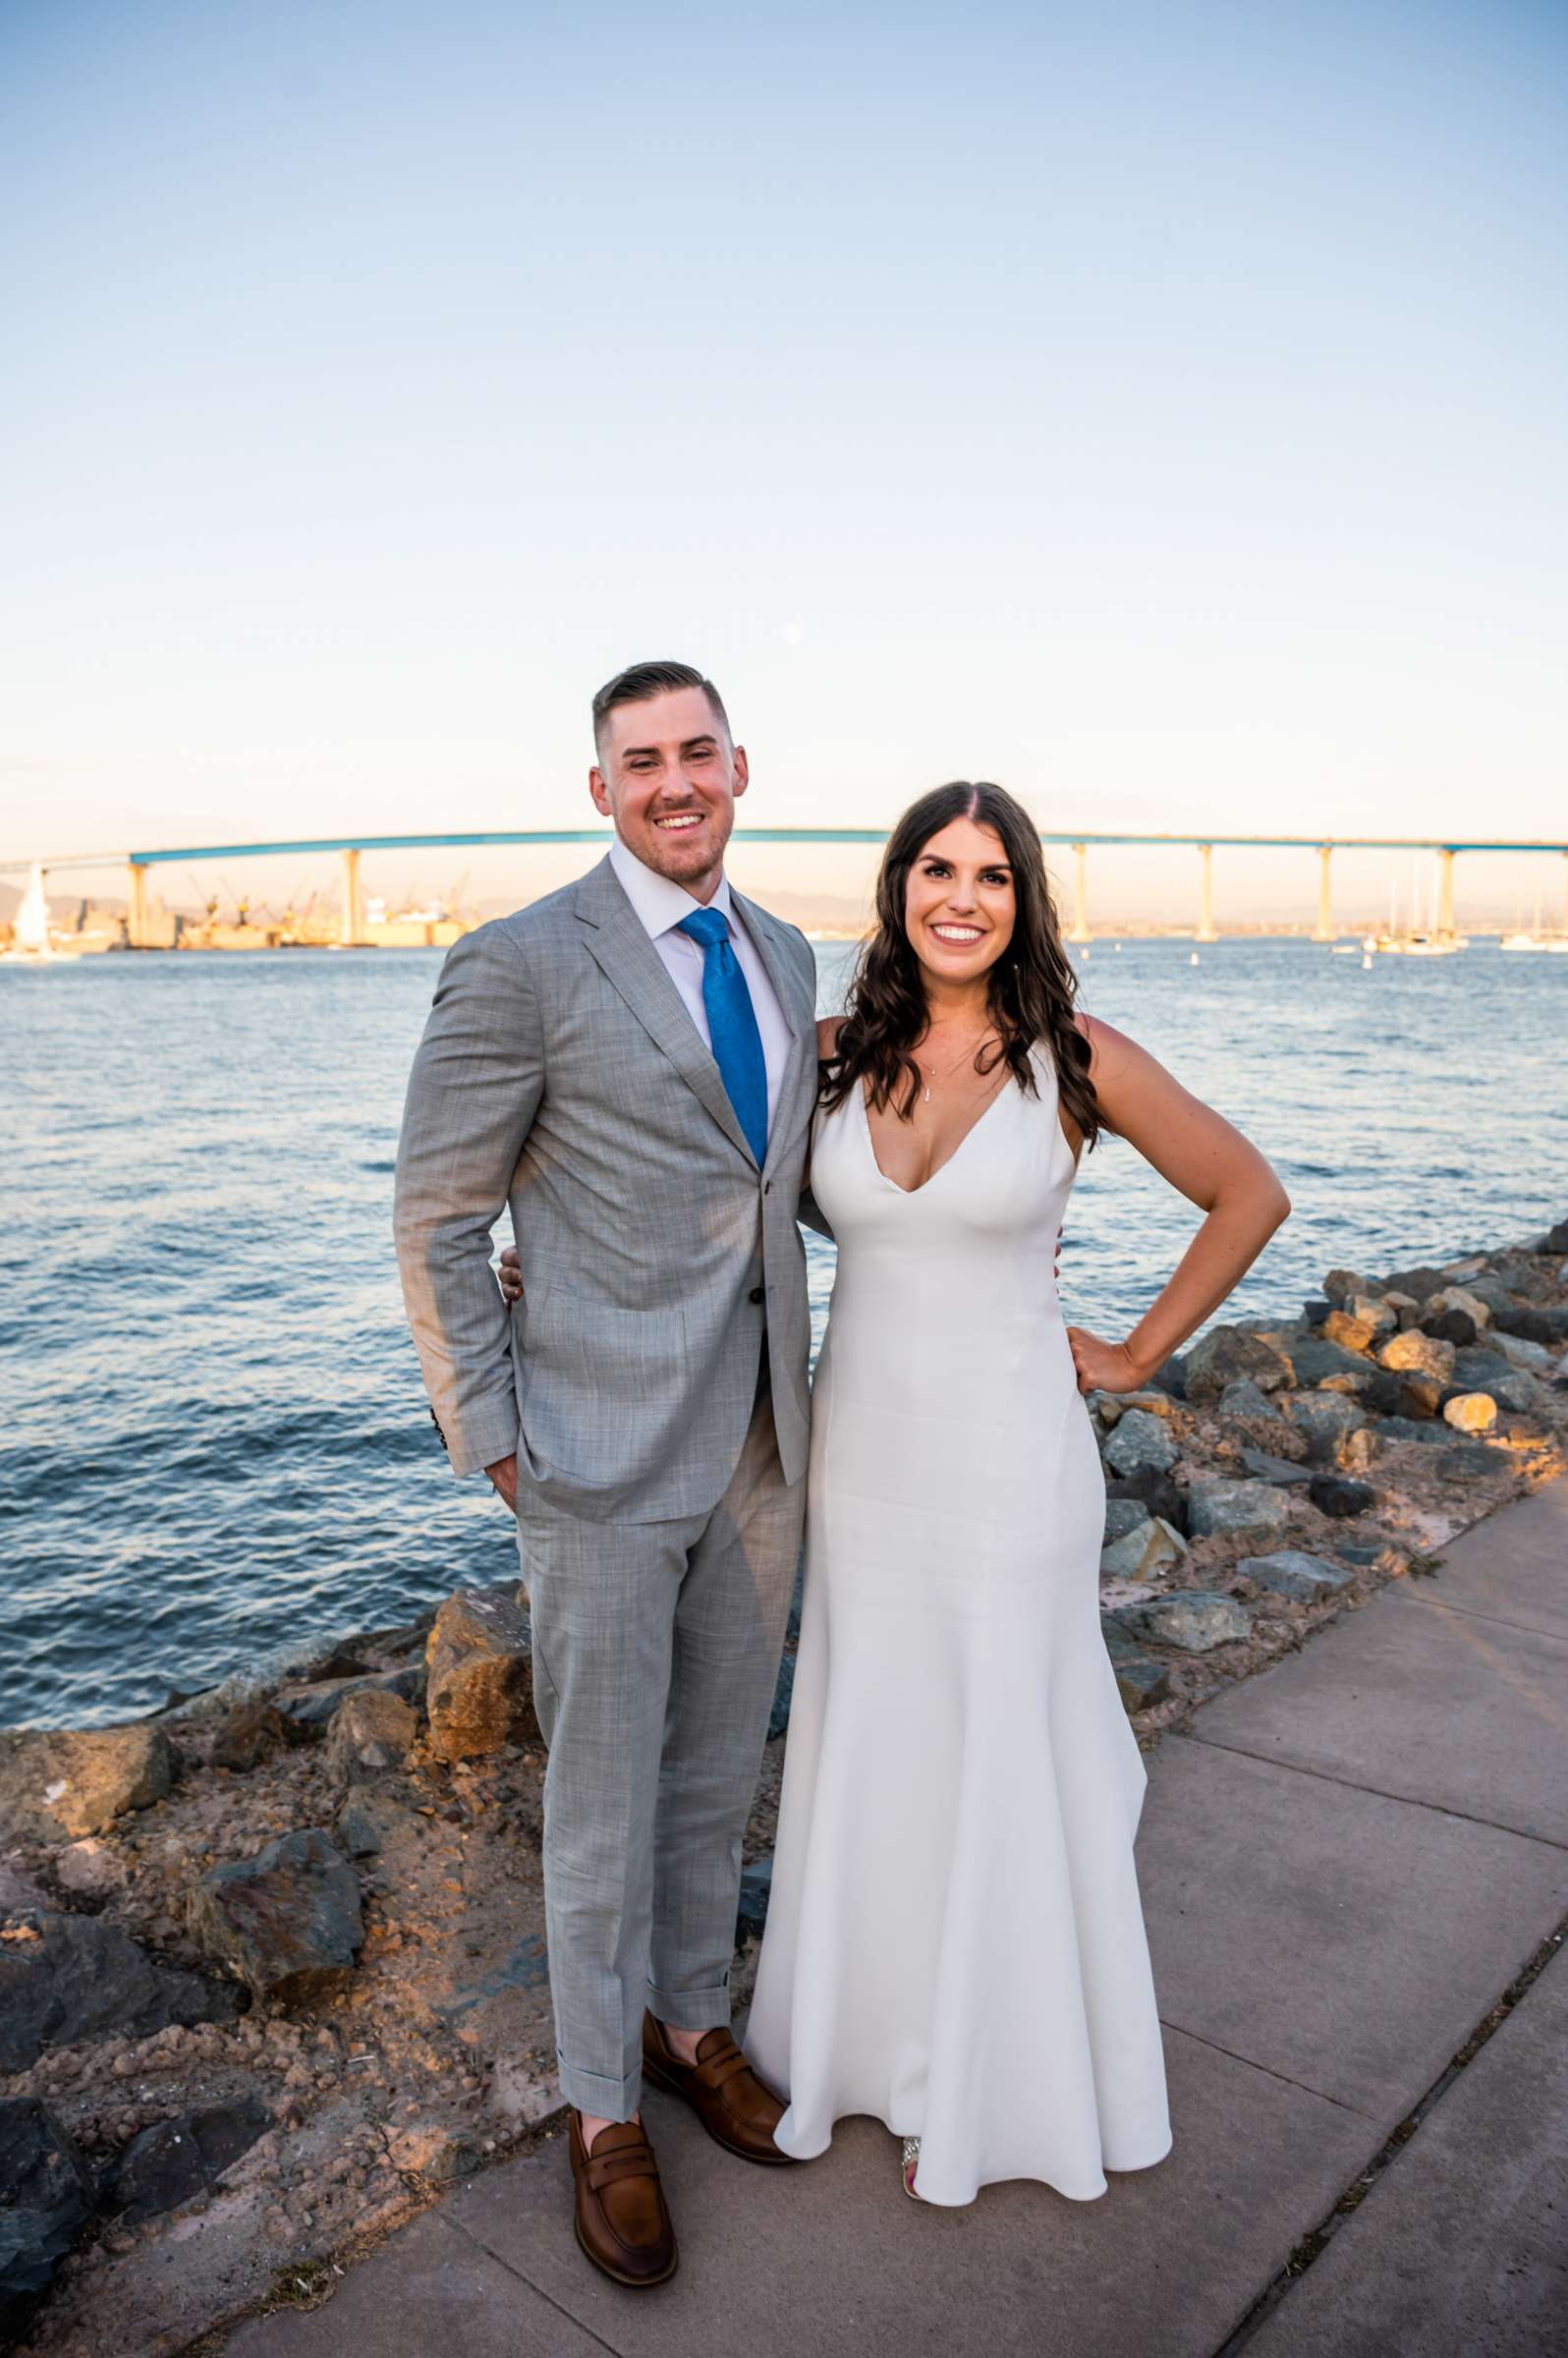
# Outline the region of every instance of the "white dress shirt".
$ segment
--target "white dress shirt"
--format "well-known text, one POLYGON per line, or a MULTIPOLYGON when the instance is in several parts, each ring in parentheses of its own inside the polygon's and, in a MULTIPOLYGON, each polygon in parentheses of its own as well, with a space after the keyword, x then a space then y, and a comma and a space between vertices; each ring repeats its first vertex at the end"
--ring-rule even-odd
MULTIPOLYGON (((647 867, 616 835, 608 852, 612 869, 672 980, 704 1045, 712 1047, 703 994, 705 954, 700 943, 677 929, 682 922, 702 907, 684 887, 647 867)), ((720 913, 727 923, 730 944, 748 985, 761 1040, 766 1070, 768 1122, 771 1128, 792 1038, 784 1013, 756 947, 734 910, 727 878, 722 878, 708 907, 720 913)))

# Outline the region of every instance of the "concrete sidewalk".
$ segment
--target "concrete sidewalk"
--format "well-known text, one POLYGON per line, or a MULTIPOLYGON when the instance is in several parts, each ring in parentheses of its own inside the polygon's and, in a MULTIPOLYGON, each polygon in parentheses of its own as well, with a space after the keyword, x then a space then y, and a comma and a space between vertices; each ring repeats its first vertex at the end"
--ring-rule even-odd
POLYGON ((690 2116, 655 2093, 646 2107, 683 2244, 680 2275, 654 2295, 622 2294, 587 2268, 572 2242, 567 2165, 559 2143, 471 2180, 355 2268, 322 2310, 252 2320, 229 2334, 225 2358, 397 2358, 442 2345, 465 2358, 798 2358, 798 2353, 1030 2353, 1032 2358, 1553 2358, 1568 2348, 1568 1960, 1542 1949, 1568 1913, 1568 1480, 1505 1510, 1452 1544, 1435 1578, 1397 1583, 1283 1663, 1218 1698, 1154 1754, 1138 1856, 1166 2039, 1175 2150, 1156 2169, 1115 2178, 1101 2202, 1076 2206, 1035 2185, 989 2188, 968 2212, 926 2212, 900 2192, 894 2142, 872 2123, 847 2122, 820 2162, 781 2176, 746 2168, 712 2147, 690 2116), (1463 2068, 1449 2066, 1509 1993, 1518 2002, 1463 2068))

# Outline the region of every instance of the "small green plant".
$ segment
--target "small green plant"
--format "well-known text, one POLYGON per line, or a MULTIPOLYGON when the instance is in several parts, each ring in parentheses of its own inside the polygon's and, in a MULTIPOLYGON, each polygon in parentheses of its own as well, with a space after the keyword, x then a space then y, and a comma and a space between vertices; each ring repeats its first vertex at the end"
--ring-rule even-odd
POLYGON ((1407 1568, 1409 1575, 1413 1577, 1430 1577, 1438 1571, 1443 1559, 1438 1556, 1423 1553, 1416 1553, 1409 1558, 1407 1568))
POLYGON ((277 2272, 269 2289, 268 2306, 307 2309, 318 2306, 331 2289, 335 2272, 327 2261, 305 2261, 291 2264, 277 2272))

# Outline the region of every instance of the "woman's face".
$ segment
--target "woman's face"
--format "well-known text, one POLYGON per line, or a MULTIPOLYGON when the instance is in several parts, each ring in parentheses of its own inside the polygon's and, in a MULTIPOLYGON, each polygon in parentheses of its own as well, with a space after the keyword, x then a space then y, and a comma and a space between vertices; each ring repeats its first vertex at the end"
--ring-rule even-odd
POLYGON ((928 839, 910 869, 906 887, 905 924, 907 936, 920 964, 930 979, 950 986, 982 978, 1003 954, 1012 938, 1016 920, 1015 882, 1001 839, 994 830, 960 815, 928 839))

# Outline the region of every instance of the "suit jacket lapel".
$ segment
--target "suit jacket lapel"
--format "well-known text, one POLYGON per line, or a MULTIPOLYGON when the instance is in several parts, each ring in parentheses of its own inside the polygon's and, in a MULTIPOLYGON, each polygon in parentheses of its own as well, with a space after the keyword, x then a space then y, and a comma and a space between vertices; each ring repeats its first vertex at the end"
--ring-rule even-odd
POLYGON ((651 1039, 738 1150, 756 1163, 711 1051, 703 1043, 654 945, 630 905, 607 859, 581 882, 575 900, 576 914, 585 925, 587 944, 590 954, 651 1039))

